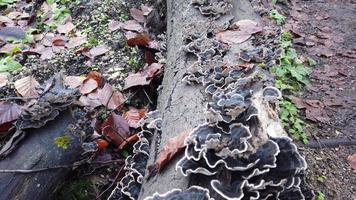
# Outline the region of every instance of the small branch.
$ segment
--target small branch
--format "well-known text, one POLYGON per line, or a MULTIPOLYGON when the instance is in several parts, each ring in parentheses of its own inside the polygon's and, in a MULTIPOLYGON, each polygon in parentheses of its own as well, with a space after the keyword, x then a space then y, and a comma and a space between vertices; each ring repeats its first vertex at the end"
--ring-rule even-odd
POLYGON ((36 99, 40 97, 7 97, 5 98, 1 98, 0 101, 17 100, 23 100, 36 99))
POLYGON ((310 148, 333 148, 341 146, 345 146, 356 145, 356 141, 355 139, 343 138, 333 138, 331 139, 325 139, 313 140, 309 142, 307 146, 310 148))
POLYGON ((95 161, 87 163, 88 162, 82 163, 77 163, 70 165, 64 165, 49 167, 45 168, 29 169, 20 169, 8 170, 6 169, 0 170, 0 173, 33 173, 50 170, 57 169, 66 168, 70 168, 79 166, 87 164, 104 164, 104 165, 113 163, 117 162, 121 164, 125 163, 123 159, 117 159, 119 160, 103 161, 95 161))

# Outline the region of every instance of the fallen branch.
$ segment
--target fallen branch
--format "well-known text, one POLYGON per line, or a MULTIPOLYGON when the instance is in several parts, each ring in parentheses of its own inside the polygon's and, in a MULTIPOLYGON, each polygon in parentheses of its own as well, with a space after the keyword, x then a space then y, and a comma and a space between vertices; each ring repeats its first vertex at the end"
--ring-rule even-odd
POLYGON ((44 171, 49 170, 65 168, 71 168, 80 166, 88 164, 90 165, 93 164, 101 164, 105 165, 115 163, 123 164, 125 160, 121 159, 116 159, 118 160, 104 161, 95 161, 91 162, 75 163, 71 165, 62 165, 50 167, 43 168, 31 169, 26 170, 26 169, 1 170, 0 169, 0 173, 32 173, 44 171))
POLYGON ((345 146, 356 145, 356 141, 355 139, 343 138, 333 138, 331 139, 324 139, 314 140, 310 141, 307 147, 312 148, 333 148, 341 146, 345 146))

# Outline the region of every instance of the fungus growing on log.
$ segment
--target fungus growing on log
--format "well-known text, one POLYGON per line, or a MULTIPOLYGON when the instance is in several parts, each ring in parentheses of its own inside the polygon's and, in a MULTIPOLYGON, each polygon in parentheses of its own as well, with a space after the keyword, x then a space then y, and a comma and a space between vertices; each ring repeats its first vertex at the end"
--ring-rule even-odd
POLYGON ((180 189, 174 189, 164 194, 160 194, 156 193, 149 197, 145 198, 145 200, 172 200, 181 199, 200 200, 210 200, 211 198, 209 194, 209 190, 198 186, 191 186, 191 187, 184 191, 183 191, 180 189))

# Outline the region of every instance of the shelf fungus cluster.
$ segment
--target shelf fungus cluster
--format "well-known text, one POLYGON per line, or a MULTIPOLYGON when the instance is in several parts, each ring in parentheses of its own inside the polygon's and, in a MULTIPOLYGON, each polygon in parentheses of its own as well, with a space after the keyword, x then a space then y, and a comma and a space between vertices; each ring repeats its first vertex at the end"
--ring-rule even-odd
POLYGON ((120 180, 108 199, 113 200, 137 200, 141 189, 142 182, 146 172, 146 167, 149 156, 149 149, 150 151, 149 140, 155 131, 160 131, 161 124, 161 120, 157 111, 152 111, 154 112, 147 113, 145 118, 141 122, 142 126, 142 131, 138 133, 139 140, 133 145, 133 154, 128 157, 125 161, 125 165, 124 167, 125 173, 124 177, 120 180))

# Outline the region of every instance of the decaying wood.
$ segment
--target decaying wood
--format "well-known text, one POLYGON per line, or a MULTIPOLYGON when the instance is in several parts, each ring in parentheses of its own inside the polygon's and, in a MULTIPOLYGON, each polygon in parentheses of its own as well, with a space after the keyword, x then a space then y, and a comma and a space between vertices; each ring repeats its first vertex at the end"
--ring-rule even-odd
MULTIPOLYGON (((168 52, 163 83, 162 84, 163 88, 159 97, 157 109, 161 112, 163 121, 162 126, 162 134, 155 134, 152 142, 150 156, 149 165, 153 164, 162 149, 169 140, 185 130, 193 128, 205 122, 205 106, 208 100, 202 85, 188 85, 181 81, 187 69, 197 59, 183 52, 181 48, 185 45, 184 38, 183 28, 189 24, 197 26, 205 26, 201 22, 208 19, 203 17, 197 9, 190 5, 190 0, 175 1, 173 0, 167 0, 167 38, 168 36, 167 46, 168 52)), ((201 177, 194 177, 188 178, 176 171, 175 166, 180 156, 174 160, 171 160, 164 170, 159 174, 149 179, 144 180, 139 199, 143 199, 148 196, 156 192, 163 194, 175 188, 185 189, 193 182, 198 181, 201 186, 210 187, 209 180, 205 180, 201 177)), ((257 20, 257 16, 254 12, 248 0, 236 0, 233 5, 238 9, 233 9, 233 13, 218 20, 222 23, 234 16, 236 20, 245 19, 257 20)), ((228 55, 232 62, 237 62, 235 54, 242 45, 233 46, 228 55)), ((243 45, 249 45, 251 44, 245 43, 243 45)))
MULTIPOLYGON (((25 139, 19 143, 18 148, 13 152, 0 161, 0 170, 22 169, 27 170, 42 168, 61 165, 71 165, 80 158, 82 151, 81 144, 78 137, 71 133, 67 126, 73 123, 73 119, 69 111, 63 111, 55 120, 48 122, 45 126, 38 129, 27 130, 25 139), (67 149, 57 147, 54 142, 57 137, 64 136, 62 135, 67 135, 71 137, 70 144, 67 149)), ((64 181, 71 171, 71 169, 65 168, 61 168, 31 173, 0 173, 0 199, 32 199, 49 199, 53 193, 64 181)))

